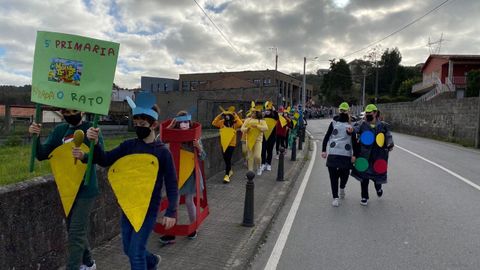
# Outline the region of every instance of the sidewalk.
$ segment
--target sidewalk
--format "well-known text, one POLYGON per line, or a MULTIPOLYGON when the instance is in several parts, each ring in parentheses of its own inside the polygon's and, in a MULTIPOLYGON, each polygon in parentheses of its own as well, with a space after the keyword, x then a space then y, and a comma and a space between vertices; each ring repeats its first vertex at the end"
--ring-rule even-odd
MULTIPOLYGON (((159 269, 245 269, 256 252, 257 248, 263 241, 264 236, 277 212, 282 205, 305 162, 305 155, 308 149, 309 140, 307 137, 302 151, 297 151, 297 161, 290 161, 290 149, 285 158, 285 182, 276 182, 278 161, 274 156, 271 173, 266 171, 261 175, 254 178, 255 186, 255 226, 251 228, 241 226, 243 218, 245 187, 246 182, 245 175, 247 171, 242 160, 233 166, 234 175, 230 184, 223 184, 223 172, 217 174, 207 180, 207 192, 210 213, 199 229, 197 239, 191 240, 184 237, 177 237, 176 244, 163 246, 158 242, 159 235, 152 232, 147 246, 150 252, 162 256, 162 261, 159 269)), ((128 258, 123 252, 120 235, 106 244, 93 250, 93 255, 96 261, 97 269, 102 270, 111 269, 126 270, 130 269, 128 258)), ((180 211, 185 207, 181 205, 180 211)))

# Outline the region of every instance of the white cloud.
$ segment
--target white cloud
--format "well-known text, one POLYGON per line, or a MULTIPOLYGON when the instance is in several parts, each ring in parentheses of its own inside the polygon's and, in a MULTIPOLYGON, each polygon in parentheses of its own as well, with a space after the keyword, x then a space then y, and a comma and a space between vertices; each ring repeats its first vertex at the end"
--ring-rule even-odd
MULTIPOLYGON (((277 47, 279 52, 279 70, 287 73, 300 72, 303 68, 303 56, 318 57, 322 60, 341 57, 380 39, 425 13, 439 3, 435 0, 422 1, 408 0, 364 0, 360 1, 334 0, 197 0, 236 49, 231 48, 192 0, 147 0, 51 1, 7 0, 0 3, 0 46, 3 52, 0 56, 0 84, 30 84, 30 80, 36 31, 41 30, 70 33, 121 43, 115 83, 124 87, 138 87, 141 75, 177 78, 179 73, 228 71, 237 70, 274 68, 274 54, 269 47, 277 47)), ((383 48, 398 47, 403 57, 403 65, 413 65, 424 61, 429 53, 426 45, 429 37, 437 40, 442 32, 446 40, 442 46, 442 53, 476 53, 480 35, 477 27, 480 23, 480 18, 475 14, 480 8, 480 1, 476 0, 450 1, 450 2, 414 25, 381 43, 383 48)), ((308 65, 311 73, 317 68, 328 68, 328 62, 316 62, 308 65)), ((367 51, 362 51, 346 59, 361 58, 367 51)))

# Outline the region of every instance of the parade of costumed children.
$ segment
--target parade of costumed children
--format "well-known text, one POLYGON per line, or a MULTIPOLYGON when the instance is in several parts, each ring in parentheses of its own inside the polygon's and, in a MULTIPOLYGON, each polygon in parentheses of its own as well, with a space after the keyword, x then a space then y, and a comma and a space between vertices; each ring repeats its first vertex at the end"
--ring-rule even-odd
POLYGON ((263 119, 262 110, 263 105, 256 105, 254 101, 252 101, 251 106, 249 113, 249 117, 246 118, 241 128, 241 132, 245 133, 247 149, 247 166, 250 171, 256 170, 258 175, 262 175, 261 164, 261 155, 262 149, 263 135, 268 129, 267 122, 263 119))
POLYGON ((378 197, 382 197, 383 193, 382 185, 387 183, 387 175, 389 152, 393 150, 394 144, 392 135, 388 124, 378 119, 377 114, 378 110, 375 104, 368 104, 365 109, 365 118, 354 125, 354 131, 357 135, 357 140, 360 146, 354 148, 354 155, 356 158, 354 168, 351 173, 352 176, 361 182, 361 205, 367 206, 369 198, 368 187, 371 179, 374 183, 375 188, 378 197))
POLYGON ((212 125, 219 128, 221 145, 223 157, 225 164, 225 175, 223 179, 224 183, 229 183, 233 174, 232 166, 231 161, 237 142, 237 130, 242 126, 243 122, 235 111, 235 107, 231 106, 227 110, 223 110, 221 107, 222 113, 218 114, 212 122, 212 125))

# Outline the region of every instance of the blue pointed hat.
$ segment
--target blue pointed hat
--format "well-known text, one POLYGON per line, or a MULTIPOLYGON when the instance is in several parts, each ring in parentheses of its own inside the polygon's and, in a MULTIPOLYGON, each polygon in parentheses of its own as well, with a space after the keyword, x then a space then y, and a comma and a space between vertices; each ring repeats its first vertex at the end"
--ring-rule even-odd
POLYGON ((158 113, 153 110, 152 108, 155 104, 156 100, 155 96, 153 94, 146 92, 140 92, 135 95, 135 101, 134 101, 129 97, 127 96, 126 100, 131 108, 132 108, 132 112, 133 116, 143 114, 153 117, 156 120, 158 120, 158 113))

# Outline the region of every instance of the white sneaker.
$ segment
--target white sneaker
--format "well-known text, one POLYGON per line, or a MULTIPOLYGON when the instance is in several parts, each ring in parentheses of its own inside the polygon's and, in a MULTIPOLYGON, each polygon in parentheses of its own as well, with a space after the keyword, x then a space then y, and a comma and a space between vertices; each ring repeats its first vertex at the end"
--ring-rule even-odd
POLYGON ((340 199, 344 199, 345 197, 345 189, 341 189, 340 187, 339 191, 339 195, 340 199))
POLYGON ((89 267, 85 265, 81 265, 79 269, 80 270, 95 270, 97 269, 95 261, 94 261, 93 265, 89 267))
POLYGON ((261 176, 263 171, 261 167, 260 166, 257 170, 257 175, 260 176, 261 176))
POLYGON ((332 202, 332 206, 337 207, 339 206, 339 199, 338 198, 334 198, 334 200, 332 202))
POLYGON ((273 170, 272 169, 270 164, 267 164, 266 166, 266 170, 269 171, 273 170))
POLYGON ((266 168, 266 164, 262 164, 260 167, 260 168, 263 172, 266 168))
POLYGON ((364 206, 367 206, 368 203, 368 199, 364 198, 362 198, 360 204, 364 206))
POLYGON ((276 154, 275 159, 279 160, 279 154, 276 154))

